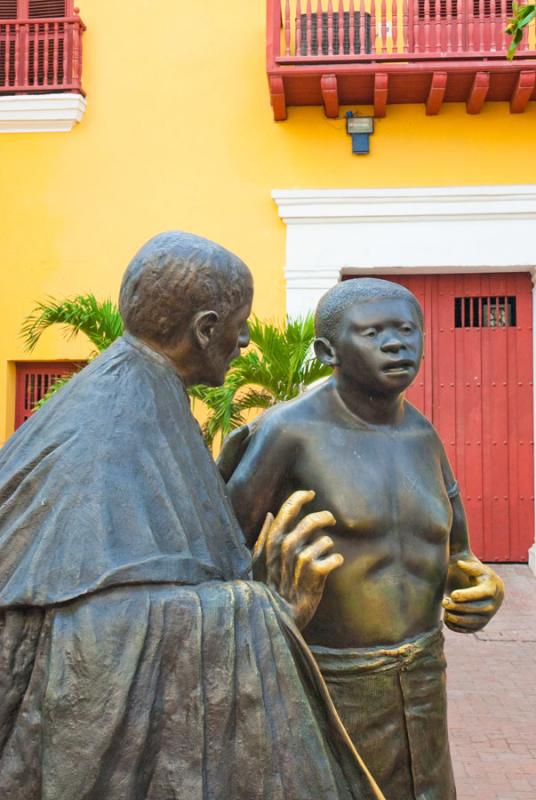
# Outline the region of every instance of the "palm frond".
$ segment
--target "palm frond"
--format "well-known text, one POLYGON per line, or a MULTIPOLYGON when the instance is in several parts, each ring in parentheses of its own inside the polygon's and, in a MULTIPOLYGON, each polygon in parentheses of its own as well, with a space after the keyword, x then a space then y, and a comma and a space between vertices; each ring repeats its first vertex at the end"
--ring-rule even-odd
POLYGON ((104 350, 123 333, 123 324, 117 306, 109 300, 98 301, 92 293, 59 300, 52 297, 37 304, 33 311, 26 317, 21 328, 21 336, 28 351, 32 351, 39 341, 44 332, 53 325, 62 325, 65 336, 69 339, 75 337, 79 332, 86 335, 99 352, 104 350))
POLYGON ((235 401, 235 396, 241 385, 234 375, 228 374, 225 383, 218 387, 194 386, 188 388, 190 396, 203 402, 209 411, 209 415, 203 426, 203 433, 208 445, 211 447, 218 433, 223 438, 235 428, 243 424, 245 420, 238 405, 235 401))
POLYGON ((315 338, 313 317, 310 315, 301 319, 289 319, 281 326, 254 318, 249 322, 251 349, 233 361, 223 386, 215 388, 194 387, 189 391, 192 396, 203 401, 208 408, 209 416, 204 426, 204 432, 210 445, 217 435, 225 436, 245 421, 244 412, 251 410, 263 410, 281 401, 288 400, 296 396, 308 385, 330 374, 332 369, 321 364, 315 359, 312 347, 315 338))
POLYGON ((241 411, 253 409, 268 409, 276 403, 275 398, 267 392, 252 389, 240 396, 236 403, 237 408, 241 411))
POLYGON ((513 17, 508 23, 505 33, 511 37, 511 41, 507 52, 507 56, 509 60, 513 59, 518 47, 522 41, 526 27, 533 21, 536 16, 536 4, 532 3, 524 5, 513 2, 512 7, 513 17))

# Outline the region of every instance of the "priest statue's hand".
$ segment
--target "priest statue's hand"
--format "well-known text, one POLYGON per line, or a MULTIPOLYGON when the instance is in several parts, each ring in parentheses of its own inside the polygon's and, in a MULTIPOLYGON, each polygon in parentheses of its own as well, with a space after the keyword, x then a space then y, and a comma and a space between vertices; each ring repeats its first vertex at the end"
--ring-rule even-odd
POLYGON ((344 560, 342 554, 332 553, 334 542, 323 530, 336 524, 335 517, 328 511, 319 511, 307 515, 297 522, 305 505, 315 498, 314 491, 297 491, 291 495, 281 507, 276 517, 268 512, 253 553, 253 567, 255 577, 262 579, 286 601, 292 617, 298 628, 303 629, 314 615, 322 597, 327 576, 335 569, 341 566, 344 560))

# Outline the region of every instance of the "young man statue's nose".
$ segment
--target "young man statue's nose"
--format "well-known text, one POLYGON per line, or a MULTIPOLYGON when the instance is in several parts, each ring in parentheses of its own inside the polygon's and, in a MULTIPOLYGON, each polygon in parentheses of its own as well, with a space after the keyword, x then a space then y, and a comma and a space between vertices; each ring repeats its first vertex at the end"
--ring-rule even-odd
POLYGON ((381 350, 385 352, 399 352, 404 346, 404 342, 396 336, 390 335, 384 341, 381 345, 381 350))

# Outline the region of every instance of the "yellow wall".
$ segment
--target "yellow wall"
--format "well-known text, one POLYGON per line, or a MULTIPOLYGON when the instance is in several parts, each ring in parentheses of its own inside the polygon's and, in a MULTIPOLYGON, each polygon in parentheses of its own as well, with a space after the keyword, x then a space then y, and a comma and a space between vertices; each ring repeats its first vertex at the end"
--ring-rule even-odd
POLYGON ((14 134, 0 136, 0 445, 13 424, 13 370, 8 364, 23 359, 83 358, 89 350, 84 341, 67 345, 58 333, 50 332, 32 356, 23 351, 18 335, 21 321, 39 298, 91 291, 101 297, 115 297, 123 269, 136 248, 155 232, 171 228, 185 229, 213 238, 241 255, 253 268, 257 289, 255 311, 262 317, 282 317, 284 310, 284 226, 269 195, 273 188, 372 187, 529 183, 536 181, 535 104, 524 115, 510 115, 506 103, 487 104, 480 116, 467 116, 462 105, 445 106, 438 117, 427 118, 421 106, 389 106, 387 118, 377 123, 369 157, 353 157, 343 120, 327 120, 320 108, 291 109, 287 123, 273 123, 265 73, 265 0, 183 3, 176 0, 134 0, 129 4, 99 0, 80 0, 81 14, 88 28, 84 42, 84 80, 89 106, 82 123, 69 134, 14 134))

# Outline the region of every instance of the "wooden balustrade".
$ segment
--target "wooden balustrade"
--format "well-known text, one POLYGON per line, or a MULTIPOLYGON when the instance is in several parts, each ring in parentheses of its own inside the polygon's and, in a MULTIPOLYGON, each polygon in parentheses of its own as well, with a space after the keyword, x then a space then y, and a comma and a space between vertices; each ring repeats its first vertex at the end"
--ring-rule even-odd
MULTIPOLYGON (((511 0, 319 0, 315 3, 309 0, 267 0, 280 5, 280 42, 275 41, 274 54, 281 63, 299 62, 370 60, 371 56, 385 60, 408 60, 412 58, 474 57, 504 56, 509 43, 504 31, 512 14, 511 0)), ((536 20, 529 26, 518 53, 536 52, 536 20)))
POLYGON ((337 118, 342 105, 372 105, 376 117, 385 116, 388 103, 423 103, 428 115, 438 114, 444 102, 465 102, 467 113, 479 113, 487 101, 509 101, 511 113, 523 113, 531 100, 536 102, 536 19, 529 25, 513 61, 507 61, 506 53, 510 40, 504 31, 512 14, 512 0, 267 0, 267 68, 274 119, 285 120, 289 106, 323 105, 326 116, 337 118))
MULTIPOLYGON (((6 20, 0 21, 0 93, 82 91, 81 79, 82 61, 82 37, 85 27, 79 16, 65 18, 55 18, 6 20)), ((289 4, 289 18, 285 22, 290 30, 290 1, 289 4)))

